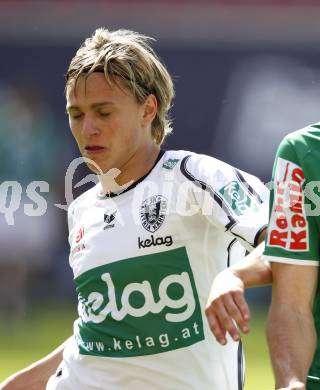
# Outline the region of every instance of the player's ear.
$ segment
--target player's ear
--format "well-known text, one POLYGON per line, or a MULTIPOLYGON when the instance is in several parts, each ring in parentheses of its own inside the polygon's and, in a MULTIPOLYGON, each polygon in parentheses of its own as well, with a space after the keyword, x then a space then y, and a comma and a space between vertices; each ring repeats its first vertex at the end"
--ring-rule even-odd
POLYGON ((147 126, 151 124, 157 113, 157 110, 158 106, 156 97, 152 94, 151 94, 146 97, 144 104, 143 102, 143 118, 142 118, 144 127, 145 126, 147 126))

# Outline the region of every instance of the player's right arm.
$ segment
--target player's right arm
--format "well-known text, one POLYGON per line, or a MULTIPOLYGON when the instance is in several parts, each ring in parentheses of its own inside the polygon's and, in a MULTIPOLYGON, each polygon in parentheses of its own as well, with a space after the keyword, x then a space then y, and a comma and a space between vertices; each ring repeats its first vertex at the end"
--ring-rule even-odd
POLYGON ((44 390, 48 381, 50 376, 54 374, 57 368, 61 362, 64 348, 67 341, 66 341, 47 356, 22 370, 14 374, 8 378, 0 384, 0 390, 44 390))
MULTIPOLYGON (((46 385, 49 379, 56 371, 63 358, 63 353, 66 343, 71 339, 69 338, 52 352, 42 359, 34 363, 22 370, 12 375, 0 384, 0 390, 42 390, 46 388, 46 385)), ((68 209, 68 220, 69 240, 69 244, 71 244, 73 238, 74 216, 74 210, 77 200, 72 203, 68 209)))

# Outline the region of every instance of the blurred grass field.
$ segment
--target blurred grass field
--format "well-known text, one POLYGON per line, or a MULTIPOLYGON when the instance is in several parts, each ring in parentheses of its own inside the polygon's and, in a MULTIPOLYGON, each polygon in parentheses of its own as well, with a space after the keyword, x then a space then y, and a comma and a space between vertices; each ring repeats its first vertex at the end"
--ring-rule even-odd
MULTIPOLYGON (((72 331, 72 324, 76 314, 74 310, 71 306, 47 306, 40 309, 35 309, 28 313, 27 317, 16 326, 12 326, 5 328, 2 320, 0 326, 0 382, 9 375, 38 359, 41 358, 56 347, 70 335, 72 331)), ((264 331, 266 313, 262 312, 252 311, 251 332, 243 339, 246 356, 246 383, 245 390, 268 390, 272 389, 273 385, 271 370, 266 347, 264 331)))
POLYGON ((266 309, 258 311, 253 310, 251 314, 250 329, 251 329, 249 334, 243 337, 243 341, 246 361, 246 371, 245 390, 270 390, 274 389, 274 382, 267 347, 265 333, 265 327, 267 314, 266 309))

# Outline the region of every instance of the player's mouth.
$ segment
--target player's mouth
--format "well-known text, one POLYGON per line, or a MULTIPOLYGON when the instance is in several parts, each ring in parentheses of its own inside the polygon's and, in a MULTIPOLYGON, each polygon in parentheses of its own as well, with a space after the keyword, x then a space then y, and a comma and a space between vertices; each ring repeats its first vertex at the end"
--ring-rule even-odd
POLYGON ((102 146, 96 145, 86 145, 84 149, 86 154, 89 155, 96 155, 101 153, 105 151, 106 151, 107 148, 102 146))

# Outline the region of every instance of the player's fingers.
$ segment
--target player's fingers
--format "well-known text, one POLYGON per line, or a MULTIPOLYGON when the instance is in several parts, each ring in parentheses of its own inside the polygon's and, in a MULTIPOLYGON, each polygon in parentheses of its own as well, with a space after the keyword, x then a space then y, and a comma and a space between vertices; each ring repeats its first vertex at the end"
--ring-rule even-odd
POLYGON ((227 343, 226 336, 225 338, 226 333, 225 329, 223 329, 217 318, 213 312, 207 308, 206 311, 206 315, 209 326, 216 339, 220 344, 224 345, 227 343))
POLYGON ((250 310, 245 299, 244 294, 244 293, 240 291, 236 291, 232 293, 232 301, 236 306, 240 314, 238 314, 239 318, 234 317, 237 323, 240 327, 241 331, 245 333, 249 332, 249 321, 251 316, 250 315, 250 310))
POLYGON ((229 315, 237 324, 243 332, 248 332, 249 328, 247 321, 244 319, 243 315, 235 301, 233 295, 229 294, 224 296, 224 305, 229 315))
POLYGON ((249 321, 251 316, 249 307, 245 299, 244 292, 242 291, 234 291, 232 294, 235 302, 241 313, 243 318, 245 321, 249 321))
POLYGON ((227 311, 224 304, 225 303, 220 300, 219 299, 216 303, 215 308, 215 312, 217 316, 218 320, 222 327, 223 328, 230 334, 234 341, 239 341, 240 339, 240 335, 238 330, 235 324, 232 319, 232 318, 227 311))

